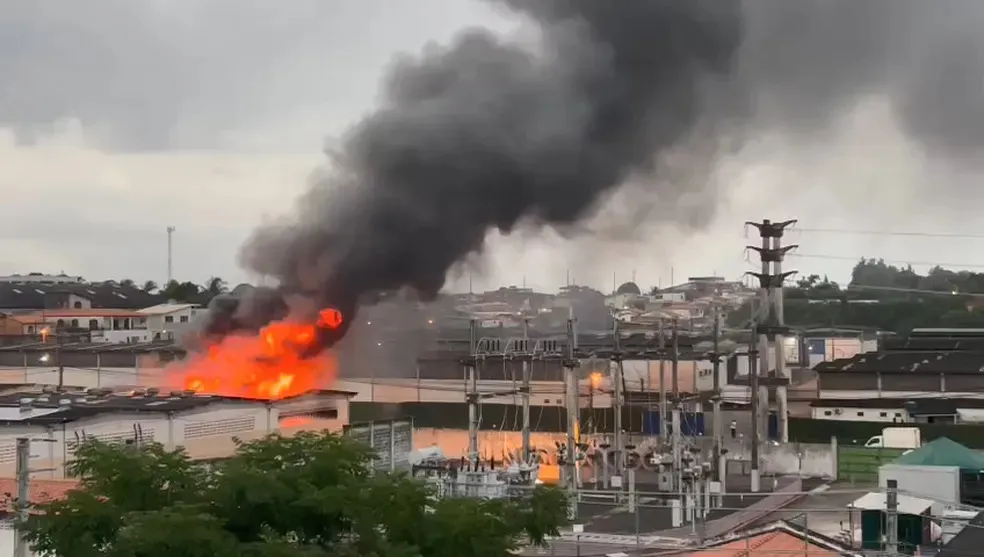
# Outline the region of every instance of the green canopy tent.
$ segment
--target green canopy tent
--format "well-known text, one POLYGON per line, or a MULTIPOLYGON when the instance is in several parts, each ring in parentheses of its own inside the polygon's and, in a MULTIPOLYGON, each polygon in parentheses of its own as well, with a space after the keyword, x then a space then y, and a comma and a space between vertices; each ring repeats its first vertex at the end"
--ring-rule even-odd
POLYGON ((960 469, 960 502, 968 505, 979 506, 984 504, 984 454, 966 447, 946 437, 937 439, 918 449, 903 455, 894 461, 894 465, 925 466, 941 466, 956 467, 960 469))
POLYGON ((902 455, 893 462, 898 465, 923 466, 954 466, 963 470, 976 472, 984 469, 984 455, 947 438, 941 437, 911 452, 902 455))

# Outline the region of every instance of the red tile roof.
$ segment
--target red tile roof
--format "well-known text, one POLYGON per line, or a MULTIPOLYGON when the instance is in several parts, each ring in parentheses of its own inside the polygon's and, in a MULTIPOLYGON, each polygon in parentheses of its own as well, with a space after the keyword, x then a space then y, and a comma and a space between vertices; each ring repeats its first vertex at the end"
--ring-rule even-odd
POLYGON ((722 545, 686 554, 686 557, 792 557, 796 555, 809 555, 809 557, 837 557, 838 553, 826 548, 809 543, 802 538, 780 530, 776 530, 745 538, 732 541, 722 545))
MULTIPOLYGON (((43 503, 63 498, 69 490, 75 488, 79 483, 74 480, 49 480, 32 478, 29 485, 29 497, 32 504, 43 503)), ((14 501, 17 496, 17 481, 12 478, 0 478, 0 511, 11 513, 14 509, 14 501)))

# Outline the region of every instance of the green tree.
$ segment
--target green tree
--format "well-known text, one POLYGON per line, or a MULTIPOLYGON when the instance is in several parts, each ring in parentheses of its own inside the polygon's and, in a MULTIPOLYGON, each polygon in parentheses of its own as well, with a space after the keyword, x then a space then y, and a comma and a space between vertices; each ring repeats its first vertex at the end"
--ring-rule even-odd
POLYGON ((226 293, 228 289, 226 281, 219 277, 211 277, 205 284, 203 291, 211 298, 226 293))
POLYGON ((135 281, 131 279, 126 278, 119 281, 119 285, 122 287, 129 288, 134 288, 135 286, 135 281))
POLYGON ((566 520, 567 496, 556 488, 536 487, 517 499, 436 498, 428 485, 402 474, 370 473, 370 449, 342 436, 309 432, 288 438, 275 435, 247 444, 240 444, 234 457, 212 469, 192 462, 181 450, 168 451, 158 444, 122 446, 93 441, 82 444, 68 470, 82 483, 64 499, 40 505, 24 526, 35 550, 52 555, 130 557, 230 557, 234 556, 277 557, 377 556, 410 557, 505 557, 523 543, 543 544, 566 520))
POLYGON ((156 282, 152 280, 148 280, 142 285, 141 290, 148 293, 152 293, 158 290, 158 286, 156 282))
POLYGON ((202 293, 201 286, 189 281, 183 282, 173 280, 164 287, 161 293, 169 299, 185 303, 192 303, 198 299, 202 293))

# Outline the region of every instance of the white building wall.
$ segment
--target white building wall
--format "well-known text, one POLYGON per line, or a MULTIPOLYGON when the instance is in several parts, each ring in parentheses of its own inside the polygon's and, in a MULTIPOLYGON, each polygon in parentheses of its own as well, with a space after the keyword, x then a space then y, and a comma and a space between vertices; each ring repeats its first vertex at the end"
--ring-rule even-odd
POLYGON ((889 423, 908 422, 910 418, 908 414, 904 409, 894 408, 858 408, 845 405, 844 407, 811 407, 811 418, 820 420, 884 422, 889 423))
POLYGON ((879 467, 879 486, 883 489, 887 488, 887 479, 895 479, 898 483, 899 493, 906 495, 934 500, 932 511, 933 516, 940 516, 944 509, 960 504, 960 483, 961 475, 959 467, 937 466, 926 466, 887 464, 879 467))
POLYGON ((235 449, 234 437, 249 441, 276 431, 279 413, 272 405, 220 403, 172 416, 162 413, 113 413, 77 421, 63 426, 46 427, 0 426, 0 474, 12 475, 15 467, 14 451, 16 438, 26 436, 36 439, 45 438, 51 441, 32 444, 32 467, 49 469, 47 477, 55 478, 64 477, 64 463, 71 458, 78 441, 87 436, 110 442, 135 439, 139 432, 143 441, 161 443, 170 448, 183 445, 193 459, 206 459, 227 456, 235 449))
POLYGON ((984 409, 957 409, 958 418, 959 422, 976 423, 984 422, 984 409))

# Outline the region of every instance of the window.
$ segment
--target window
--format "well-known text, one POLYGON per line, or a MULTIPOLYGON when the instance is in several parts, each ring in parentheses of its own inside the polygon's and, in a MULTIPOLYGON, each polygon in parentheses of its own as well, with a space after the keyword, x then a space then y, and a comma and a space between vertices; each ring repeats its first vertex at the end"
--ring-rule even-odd
POLYGON ((173 323, 174 321, 174 320, 173 316, 165 316, 164 321, 166 323, 173 323))
POLYGON ((183 315, 179 317, 179 321, 183 323, 187 323, 189 320, 189 316, 185 315, 183 315))
POLYGON ((833 411, 827 410, 823 412, 825 416, 831 416, 833 411))
POLYGON ((99 329, 99 321, 96 319, 90 319, 89 322, 89 329, 91 330, 95 330, 99 329))
POLYGON ((888 417, 888 413, 886 412, 880 412, 880 417, 884 417, 882 418, 888 417))
POLYGON ((78 301, 75 301, 73 305, 74 308, 77 309, 81 309, 82 307, 82 302, 78 301))
POLYGON ((902 414, 900 412, 896 412, 894 415, 895 417, 900 418, 902 417, 902 414))
POLYGON ((857 416, 862 417, 864 416, 864 412, 862 411, 858 411, 857 414, 857 416))
POLYGON ((71 322, 71 327, 74 328, 78 328, 79 326, 79 320, 77 319, 73 319, 71 322))

